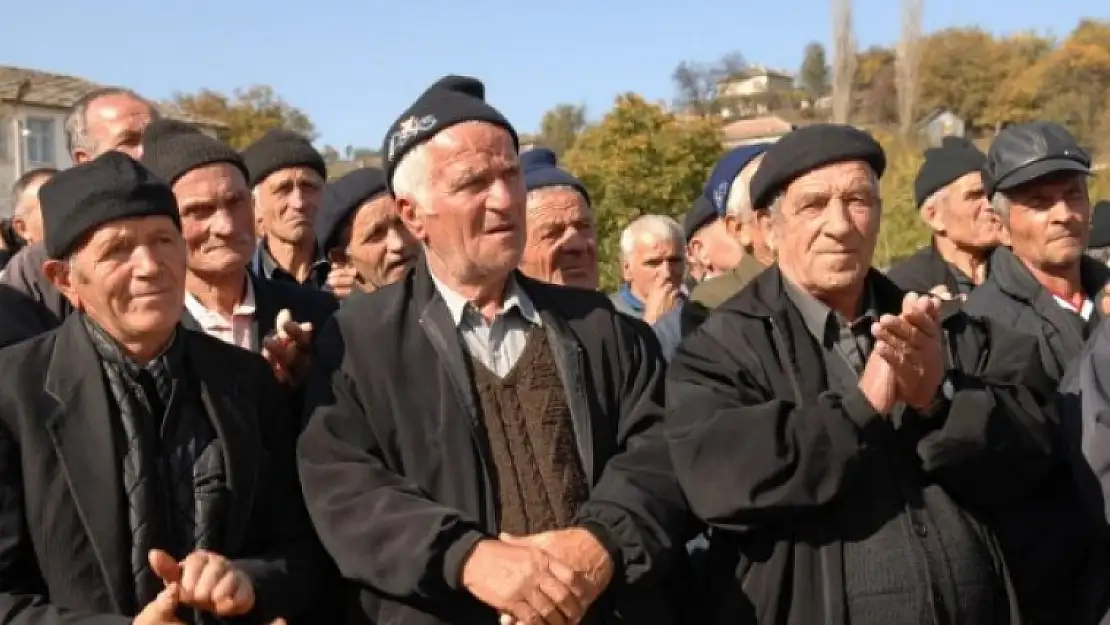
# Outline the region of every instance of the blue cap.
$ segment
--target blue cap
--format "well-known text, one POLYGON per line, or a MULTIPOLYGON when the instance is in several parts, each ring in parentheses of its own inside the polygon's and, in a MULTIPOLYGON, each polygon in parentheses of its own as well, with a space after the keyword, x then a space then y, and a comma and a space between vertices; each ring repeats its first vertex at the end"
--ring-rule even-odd
POLYGON ((718 214, 724 216, 730 192, 733 183, 743 168, 754 159, 765 152, 770 145, 768 142, 737 147, 726 153, 713 168, 704 191, 705 196, 709 198, 718 214))
POLYGON ((590 201, 589 195, 583 183, 577 178, 568 172, 558 167, 557 157, 553 151, 547 148, 538 147, 530 150, 520 156, 520 163, 523 173, 526 186, 528 191, 545 187, 562 186, 570 186, 581 192, 588 205, 590 201))

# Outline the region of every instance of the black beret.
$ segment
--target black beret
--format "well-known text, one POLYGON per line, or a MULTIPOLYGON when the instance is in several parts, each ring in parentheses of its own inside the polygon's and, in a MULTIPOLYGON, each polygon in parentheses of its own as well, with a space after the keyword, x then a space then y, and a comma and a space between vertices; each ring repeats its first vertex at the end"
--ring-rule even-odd
POLYGON ((194 169, 213 163, 228 163, 238 168, 244 174, 244 180, 248 179, 249 175, 241 157, 236 151, 223 142, 205 135, 194 127, 180 121, 169 119, 161 119, 152 122, 143 133, 141 163, 171 186, 184 174, 194 169))
POLYGON ((253 188, 272 173, 279 170, 296 167, 307 167, 314 170, 323 178, 327 179, 327 167, 322 155, 315 149, 307 138, 294 132, 282 129, 272 129, 242 151, 242 157, 249 174, 248 184, 253 188))
POLYGON ((62 259, 79 247, 85 238, 98 227, 110 222, 137 217, 166 216, 180 229, 180 218, 176 199, 169 186, 140 163, 117 151, 110 151, 95 159, 62 171, 42 186, 39 192, 44 230, 44 246, 49 258, 62 259))
POLYGON ((1110 201, 1103 200, 1096 203, 1092 208, 1091 225, 1090 234, 1088 244, 1088 248, 1100 248, 1110 246, 1110 201))
POLYGON ((319 249, 326 253, 330 250, 341 227, 360 205, 377 195, 386 192, 384 173, 380 168, 367 167, 354 170, 335 180, 329 182, 325 185, 323 202, 315 221, 315 231, 319 249))
POLYGON ((548 148, 535 148, 526 152, 520 156, 520 163, 527 191, 541 188, 557 186, 569 186, 580 192, 588 205, 590 201, 589 195, 583 183, 576 177, 567 171, 559 167, 556 154, 548 148))
POLYGON ((944 137, 941 146, 927 149, 924 153, 924 161, 915 179, 914 186, 915 201, 919 209, 929 196, 967 174, 975 172, 981 172, 986 162, 986 155, 969 141, 961 137, 944 137))
POLYGON ((688 243, 693 236, 703 227, 711 223, 719 217, 716 207, 712 200, 707 196, 701 195, 695 201, 683 220, 683 229, 685 239, 688 243))
POLYGON ((519 141, 516 131, 508 121, 498 110, 486 103, 484 83, 475 78, 456 75, 449 75, 440 79, 424 91, 390 126, 383 143, 382 154, 387 187, 393 192, 392 177, 397 165, 412 148, 430 139, 440 131, 463 122, 476 121, 486 122, 504 128, 510 133, 515 146, 519 149, 519 141))
POLYGON ((877 176, 882 176, 886 165, 885 155, 882 148, 869 133, 848 125, 825 123, 819 123, 801 127, 786 134, 766 150, 762 163, 752 178, 750 192, 754 210, 766 208, 776 196, 795 179, 815 169, 831 164, 849 161, 862 161, 869 164, 877 176))

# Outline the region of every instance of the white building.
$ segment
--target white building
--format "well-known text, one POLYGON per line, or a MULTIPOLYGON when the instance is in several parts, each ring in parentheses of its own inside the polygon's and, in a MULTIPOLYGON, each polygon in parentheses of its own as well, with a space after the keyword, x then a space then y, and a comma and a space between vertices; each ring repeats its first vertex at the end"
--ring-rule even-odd
MULTIPOLYGON (((42 167, 66 168, 72 165, 64 133, 64 119, 71 107, 84 95, 104 86, 81 78, 0 65, 0 216, 9 217, 11 210, 11 185, 25 172, 42 167)), ((193 117, 160 106, 164 115, 192 123, 208 135, 215 137, 225 126, 217 121, 193 117)))

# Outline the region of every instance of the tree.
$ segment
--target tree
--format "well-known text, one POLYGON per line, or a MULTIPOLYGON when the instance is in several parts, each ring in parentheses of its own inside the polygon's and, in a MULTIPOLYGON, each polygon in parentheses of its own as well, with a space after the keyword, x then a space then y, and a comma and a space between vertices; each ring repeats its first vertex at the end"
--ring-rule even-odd
POLYGON ((579 135, 586 126, 586 113, 585 106, 564 103, 556 106, 544 114, 541 121, 541 130, 538 142, 561 156, 573 146, 579 135))
POLYGON ((810 42, 805 48, 803 61, 799 73, 799 85, 812 103, 826 94, 829 90, 830 70, 828 65, 824 46, 818 42, 810 42))
POLYGON ((949 109, 962 118, 971 127, 981 126, 989 100, 1004 78, 998 72, 999 51, 995 40, 985 31, 975 28, 955 28, 936 32, 922 41, 919 89, 921 110, 926 111, 949 109))
POLYGON ((902 0, 902 33, 897 47, 896 62, 896 76, 899 128, 904 137, 908 135, 917 117, 917 97, 922 29, 922 0, 902 0))
POLYGON ((566 153, 563 165, 579 176, 589 191, 597 217, 599 249, 603 288, 614 289, 619 282, 618 245, 619 232, 631 221, 642 214, 665 214, 680 218, 702 190, 711 168, 723 152, 718 122, 713 119, 681 119, 635 94, 625 94, 618 98, 614 107, 601 121, 582 132, 573 148, 566 153))
POLYGON ((832 106, 833 121, 837 123, 847 123, 851 114, 852 102, 852 84, 855 72, 856 44, 852 23, 852 0, 832 0, 834 57, 833 63, 832 106))
POLYGON ((897 93, 895 73, 895 54, 892 50, 878 46, 874 46, 857 55, 856 68, 852 90, 854 97, 853 114, 865 123, 879 125, 891 124, 897 121, 897 93))
POLYGON ((325 163, 332 163, 340 160, 341 158, 339 152, 332 145, 325 145, 320 151, 320 152, 324 159, 325 163))
POLYGON ((730 52, 716 62, 709 64, 687 61, 681 62, 672 73, 672 80, 676 88, 675 107, 687 113, 704 117, 719 114, 722 102, 718 88, 721 80, 740 73, 748 66, 740 52, 730 52))
POLYGON ((258 85, 235 90, 231 97, 216 91, 204 89, 194 94, 175 93, 170 104, 187 113, 220 121, 228 126, 224 139, 234 148, 242 149, 270 130, 276 128, 284 128, 314 139, 316 135, 314 125, 305 113, 276 95, 271 86, 258 85))

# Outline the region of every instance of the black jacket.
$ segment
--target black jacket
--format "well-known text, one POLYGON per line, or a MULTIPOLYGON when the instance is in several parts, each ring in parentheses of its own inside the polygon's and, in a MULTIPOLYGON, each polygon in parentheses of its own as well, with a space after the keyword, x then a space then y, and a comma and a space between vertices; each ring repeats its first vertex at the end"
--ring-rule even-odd
MULTIPOLYGON (((121 614, 131 587, 129 529, 106 384, 93 347, 78 316, 72 316, 57 329, 0 351, 0 622, 16 625, 128 625, 132 619, 121 614)), ((313 535, 300 495, 294 463, 296 416, 282 400, 268 367, 259 356, 185 329, 187 362, 207 412, 227 452, 229 491, 213 494, 225 499, 225 529, 216 550, 237 563, 252 578, 257 596, 255 612, 235 622, 264 623, 281 615, 296 624, 314 601, 326 557, 313 535)))
MULTIPOLYGON (((873 446, 902 442, 891 450, 918 464, 922 483, 940 485, 950 498, 966 509, 990 509, 1019 498, 1045 477, 1052 449, 1043 402, 1023 386, 1030 380, 1040 380, 1038 389, 1047 386, 1035 364, 1033 341, 950 309, 943 323, 947 341, 949 377, 955 389, 952 399, 930 418, 907 410, 890 438, 871 436, 876 427, 884 424, 859 390, 842 394, 829 390, 823 356, 784 290, 781 273, 773 267, 720 307, 680 347, 668 370, 666 433, 677 475, 694 513, 713 529, 710 563, 718 578, 735 576, 738 583, 724 583, 718 617, 712 622, 776 624, 843 623, 845 611, 842 540, 859 532, 850 502, 866 472, 875 470, 873 446)), ((878 313, 899 313, 904 292, 874 270, 870 276, 878 313)), ((1011 589, 1009 622, 1019 622, 1011 589)), ((994 546, 995 569, 1004 577, 1002 558, 994 546)))
POLYGON ((938 286, 944 286, 948 292, 954 295, 959 294, 960 290, 956 278, 948 264, 936 248, 935 243, 931 243, 918 250, 910 256, 893 265, 885 275, 901 289, 908 292, 928 293, 938 286))
MULTIPOLYGON (((349 621, 399 624, 494 624, 498 616, 459 586, 462 561, 476 541, 498 535, 489 454, 467 362, 447 307, 436 291, 426 264, 420 263, 402 280, 370 294, 353 294, 318 339, 313 373, 308 382, 309 421, 299 443, 299 465, 310 512, 319 535, 344 576, 358 586, 360 604, 349 621)), ((567 394, 584 471, 591 484, 591 499, 580 508, 578 522, 596 532, 610 550, 619 572, 594 613, 604 615, 608 606, 619 606, 629 623, 672 623, 667 593, 657 591, 672 559, 681 552, 688 515, 660 431, 663 409, 663 364, 652 334, 615 311, 604 294, 539 283, 517 274, 516 279, 533 301, 547 331, 567 394)))

